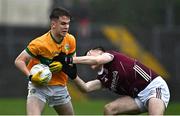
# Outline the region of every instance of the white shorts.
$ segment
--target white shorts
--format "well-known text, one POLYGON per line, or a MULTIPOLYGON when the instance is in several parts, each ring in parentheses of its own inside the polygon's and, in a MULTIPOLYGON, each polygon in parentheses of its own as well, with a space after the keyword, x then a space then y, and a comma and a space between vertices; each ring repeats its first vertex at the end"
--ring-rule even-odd
POLYGON ((27 97, 29 98, 33 96, 37 97, 38 98, 44 102, 46 103, 47 102, 51 107, 64 104, 68 103, 71 99, 71 98, 68 91, 66 86, 37 86, 39 87, 32 85, 34 84, 30 83, 28 85, 28 95, 27 97))
POLYGON ((168 102, 169 104, 170 94, 169 89, 166 83, 162 78, 162 77, 159 76, 153 80, 145 89, 141 91, 135 99, 136 102, 142 112, 145 111, 147 111, 147 101, 151 98, 157 98, 161 99, 164 103, 167 108, 168 102))

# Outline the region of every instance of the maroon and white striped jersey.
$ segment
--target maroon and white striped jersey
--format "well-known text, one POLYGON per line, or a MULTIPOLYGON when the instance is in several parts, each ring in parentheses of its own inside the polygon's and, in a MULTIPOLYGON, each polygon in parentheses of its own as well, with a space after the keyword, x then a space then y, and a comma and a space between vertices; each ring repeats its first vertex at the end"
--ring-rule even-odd
POLYGON ((97 79, 99 79, 104 87, 118 94, 123 95, 128 95, 132 97, 136 97, 138 93, 144 89, 152 80, 158 76, 155 72, 139 62, 135 59, 128 57, 121 53, 113 51, 107 51, 107 53, 113 54, 114 58, 111 62, 103 65, 103 69, 102 71, 98 73, 97 79))

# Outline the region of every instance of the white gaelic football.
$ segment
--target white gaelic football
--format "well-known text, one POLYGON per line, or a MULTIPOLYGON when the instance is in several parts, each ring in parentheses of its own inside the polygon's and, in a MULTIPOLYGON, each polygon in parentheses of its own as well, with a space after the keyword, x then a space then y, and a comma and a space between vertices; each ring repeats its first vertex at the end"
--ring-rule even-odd
POLYGON ((46 77, 47 75, 48 77, 47 82, 49 82, 51 80, 52 76, 52 74, 48 66, 44 64, 37 64, 33 66, 30 71, 30 75, 31 73, 32 75, 38 73, 36 72, 42 71, 41 75, 39 76, 42 78, 46 77))

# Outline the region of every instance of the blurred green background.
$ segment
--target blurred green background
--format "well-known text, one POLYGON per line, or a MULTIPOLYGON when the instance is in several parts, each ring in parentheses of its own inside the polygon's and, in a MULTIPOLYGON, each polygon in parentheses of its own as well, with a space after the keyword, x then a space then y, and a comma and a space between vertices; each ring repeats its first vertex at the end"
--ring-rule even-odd
MULTIPOLYGON (((25 103, 27 92, 27 81, 24 76, 14 65, 14 61, 17 56, 27 45, 31 40, 49 30, 49 14, 52 8, 61 6, 67 8, 72 13, 73 17, 70 29, 70 32, 76 37, 77 43, 77 55, 83 55, 87 49, 97 46, 102 46, 107 49, 111 49, 123 52, 124 53, 139 60, 159 73, 166 81, 168 83, 171 94, 171 99, 166 114, 172 114, 170 115, 180 114, 180 95, 179 91, 180 85, 180 29, 180 20, 180 0, 100 0, 0 0, 0 75, 0 115, 13 114, 25 114, 25 103)), ((76 114, 102 114, 104 105, 109 102, 120 96, 118 96, 106 90, 94 92, 87 94, 81 93, 71 82, 68 86, 73 102, 76 114)), ((86 81, 91 80, 95 78, 95 72, 85 65, 78 65, 78 74, 86 81)), ((57 114, 51 109, 53 108, 46 107, 44 114, 57 114)))
MULTIPOLYGON (((108 103, 108 101, 106 100, 93 100, 83 101, 79 101, 75 100, 77 101, 72 101, 74 107, 75 113, 75 115, 103 115, 103 108, 106 103, 108 103)), ((26 113, 26 108, 25 110, 26 104, 26 100, 24 99, 19 99, 13 98, 15 99, 1 99, 0 102, 1 103, 0 108, 0 115, 25 115, 26 113)), ((180 114, 179 107, 180 107, 180 103, 175 102, 171 102, 166 112, 165 111, 165 115, 176 115, 180 114)), ((46 106, 44 111, 43 111, 42 115, 57 115, 53 108, 46 106)), ((145 112, 144 114, 146 114, 145 112)))

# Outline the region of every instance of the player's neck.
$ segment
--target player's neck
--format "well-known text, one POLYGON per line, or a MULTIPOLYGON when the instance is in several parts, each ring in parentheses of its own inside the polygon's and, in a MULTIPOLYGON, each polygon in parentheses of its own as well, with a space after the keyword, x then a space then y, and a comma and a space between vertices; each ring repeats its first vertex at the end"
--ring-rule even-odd
POLYGON ((61 35, 56 34, 52 31, 50 31, 52 37, 57 43, 61 43, 61 41, 62 41, 64 37, 60 36, 61 35))

